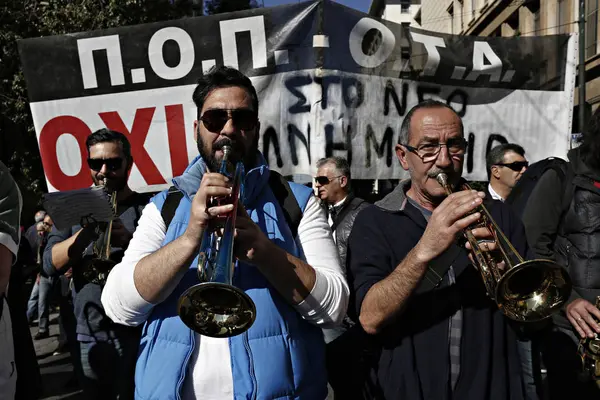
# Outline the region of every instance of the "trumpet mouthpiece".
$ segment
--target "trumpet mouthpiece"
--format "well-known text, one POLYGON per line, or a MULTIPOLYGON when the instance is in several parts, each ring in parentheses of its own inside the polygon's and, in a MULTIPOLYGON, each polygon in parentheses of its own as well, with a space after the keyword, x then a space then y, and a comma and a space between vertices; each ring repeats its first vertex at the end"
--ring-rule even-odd
POLYGON ((446 187, 448 184, 448 178, 446 174, 442 172, 436 176, 436 179, 441 186, 446 187))

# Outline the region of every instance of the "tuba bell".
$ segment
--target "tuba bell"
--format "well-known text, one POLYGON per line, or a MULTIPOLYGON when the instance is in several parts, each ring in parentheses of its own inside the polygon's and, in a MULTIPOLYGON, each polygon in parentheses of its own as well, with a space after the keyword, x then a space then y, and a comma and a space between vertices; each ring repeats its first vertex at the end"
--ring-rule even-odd
MULTIPOLYGON (((116 262, 110 259, 111 253, 111 237, 114 218, 109 221, 104 229, 101 229, 98 225, 96 229, 99 235, 99 239, 94 242, 93 247, 93 258, 84 266, 82 274, 85 279, 90 282, 95 284, 104 285, 110 271, 116 264, 116 262)), ((117 211, 117 192, 115 191, 110 193, 110 204, 116 216, 117 211)))
MULTIPOLYGON (((463 230, 467 240, 471 246, 478 269, 481 274, 488 295, 508 318, 520 322, 534 322, 543 320, 560 310, 569 297, 572 287, 571 281, 566 269, 550 260, 540 259, 525 261, 510 242, 494 220, 485 206, 482 204, 471 213, 481 212, 481 220, 463 230), (498 256, 480 250, 478 242, 470 230, 484 226, 491 232, 498 251, 498 256), (503 261, 504 268, 499 267, 503 261)), ((445 173, 439 173, 435 178, 449 196, 453 192, 445 173)), ((466 182, 461 190, 472 190, 466 182)))
POLYGON ((244 168, 242 163, 237 163, 232 177, 228 172, 228 161, 231 151, 231 146, 223 146, 224 154, 219 173, 232 178, 232 194, 224 198, 215 200, 222 205, 229 203, 233 204, 234 208, 224 219, 224 225, 222 229, 215 225, 204 230, 198 257, 198 277, 201 283, 195 285, 187 289, 180 297, 178 303, 178 313, 184 324, 194 331, 205 336, 220 338, 230 337, 243 333, 251 327, 256 317, 256 307, 251 298, 242 290, 236 287, 232 283, 235 261, 233 257, 234 235, 236 217, 239 198, 243 196, 243 190, 244 168))
MULTIPOLYGON (((581 338, 578 347, 578 353, 582 361, 583 372, 587 378, 600 382, 600 335, 594 332, 594 338, 581 338)), ((600 296, 596 296, 595 307, 600 309, 600 296)))

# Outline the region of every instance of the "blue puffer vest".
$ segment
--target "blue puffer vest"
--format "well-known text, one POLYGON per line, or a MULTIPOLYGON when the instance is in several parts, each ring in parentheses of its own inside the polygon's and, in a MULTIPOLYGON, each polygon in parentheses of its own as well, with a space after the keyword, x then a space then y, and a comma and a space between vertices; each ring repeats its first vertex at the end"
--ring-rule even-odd
MULTIPOLYGON (((256 321, 247 332, 229 339, 235 399, 280 399, 317 400, 324 399, 327 394, 327 380, 325 368, 325 347, 321 330, 305 321, 276 291, 256 268, 239 262, 234 273, 234 284, 245 291, 256 304, 257 314, 256 321)), ((180 399, 189 360, 195 345, 195 334, 183 324, 176 311, 178 299, 184 290, 197 283, 197 257, 180 283, 167 300, 155 307, 144 328, 135 374, 136 400, 157 400, 180 399)), ((301 250, 296 244, 279 205, 268 184, 269 170, 263 157, 259 154, 259 166, 249 171, 246 176, 244 204, 248 213, 272 241, 293 255, 303 257, 301 250)), ((163 246, 179 237, 187 227, 192 197, 199 187, 205 168, 203 160, 198 156, 180 177, 173 179, 174 184, 184 195, 167 230, 163 246)), ((303 211, 313 191, 305 186, 289 183, 303 211)), ((152 199, 158 209, 162 209, 166 196, 166 190, 152 199)))

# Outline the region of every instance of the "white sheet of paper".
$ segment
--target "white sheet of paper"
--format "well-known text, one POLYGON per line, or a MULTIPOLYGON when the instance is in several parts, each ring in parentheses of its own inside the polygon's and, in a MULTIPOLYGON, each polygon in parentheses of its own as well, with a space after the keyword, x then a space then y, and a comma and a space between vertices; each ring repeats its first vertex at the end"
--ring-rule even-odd
POLYGON ((52 219, 56 227, 60 230, 67 229, 75 225, 81 224, 82 220, 86 218, 94 220, 98 222, 108 222, 115 217, 115 212, 110 203, 110 195, 100 186, 45 194, 43 204, 45 209, 52 219))

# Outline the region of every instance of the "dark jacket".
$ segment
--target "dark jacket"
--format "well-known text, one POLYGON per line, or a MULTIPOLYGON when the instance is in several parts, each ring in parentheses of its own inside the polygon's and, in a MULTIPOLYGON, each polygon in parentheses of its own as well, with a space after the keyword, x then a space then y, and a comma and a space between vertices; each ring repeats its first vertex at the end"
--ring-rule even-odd
MULTIPOLYGON (((439 259, 453 253, 443 264, 453 265, 457 283, 450 286, 446 272, 439 286, 429 289, 422 283, 412 294, 403 312, 380 333, 371 337, 379 343, 380 353, 372 368, 373 380, 379 391, 376 399, 449 399, 449 319, 458 308, 462 309, 461 355, 460 374, 452 398, 470 400, 516 400, 524 398, 519 359, 515 334, 498 308, 486 295, 481 276, 471 265, 465 249, 453 248, 439 259)), ((356 308, 358 314, 365 296, 374 285, 389 276, 421 238, 426 227, 426 221, 421 212, 407 201, 405 193, 411 182, 405 181, 375 206, 368 207, 357 216, 349 241, 348 262, 354 277, 353 285, 356 296, 356 308)), ((506 205, 493 201, 492 215, 520 252, 525 255, 527 246, 522 225, 506 205)))
POLYGON ((353 194, 349 194, 345 201, 339 208, 333 221, 332 231, 334 231, 339 254, 342 267, 345 268, 346 264, 346 255, 348 238, 350 234, 356 217, 361 210, 367 207, 369 203, 362 199, 354 196, 353 194))
MULTIPOLYGON (((582 161, 579 149, 573 149, 568 153, 569 163, 568 168, 572 168, 570 183, 561 178, 556 171, 550 169, 542 176, 530 195, 523 217, 523 221, 526 228, 528 240, 533 250, 542 258, 548 258, 567 268, 573 284, 573 289, 569 303, 577 298, 582 297, 594 304, 596 296, 600 294, 600 171, 595 171, 582 161)), ((564 327, 571 328, 564 312, 555 314, 555 322, 564 327)))

